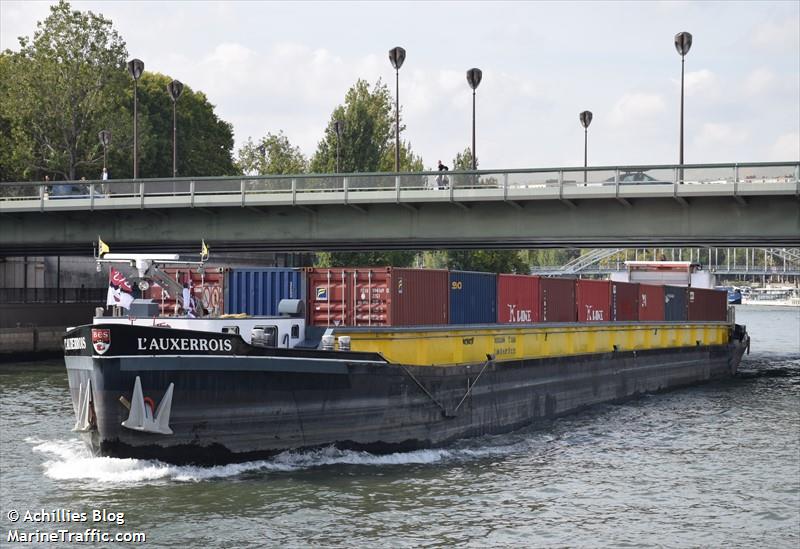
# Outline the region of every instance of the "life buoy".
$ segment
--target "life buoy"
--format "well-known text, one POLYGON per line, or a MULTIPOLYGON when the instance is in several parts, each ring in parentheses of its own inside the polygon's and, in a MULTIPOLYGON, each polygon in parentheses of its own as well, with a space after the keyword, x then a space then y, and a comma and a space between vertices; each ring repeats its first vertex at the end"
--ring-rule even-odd
POLYGON ((212 309, 219 310, 221 305, 220 303, 221 299, 221 292, 219 286, 213 286, 211 289, 211 293, 210 304, 212 309))
POLYGON ((153 399, 149 397, 144 397, 143 400, 145 405, 149 406, 151 411, 151 415, 154 419, 155 415, 155 404, 153 399))

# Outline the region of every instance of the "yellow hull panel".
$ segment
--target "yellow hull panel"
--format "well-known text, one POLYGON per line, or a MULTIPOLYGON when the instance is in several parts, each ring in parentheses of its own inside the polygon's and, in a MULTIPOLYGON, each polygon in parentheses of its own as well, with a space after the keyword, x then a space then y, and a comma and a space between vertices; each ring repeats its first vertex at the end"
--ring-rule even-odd
POLYGON ((352 351, 378 352, 391 362, 410 365, 450 365, 485 362, 487 355, 493 355, 497 361, 553 357, 607 352, 689 347, 700 345, 723 345, 729 342, 729 325, 722 323, 638 323, 634 324, 578 324, 574 325, 471 327, 403 329, 394 330, 387 328, 366 331, 344 328, 335 328, 335 336, 350 335, 352 351))

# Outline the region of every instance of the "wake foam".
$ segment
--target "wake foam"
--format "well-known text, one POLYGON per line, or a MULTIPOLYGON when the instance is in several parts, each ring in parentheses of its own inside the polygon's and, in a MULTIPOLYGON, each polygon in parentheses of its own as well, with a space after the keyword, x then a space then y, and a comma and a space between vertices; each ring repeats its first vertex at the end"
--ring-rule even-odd
POLYGON ((332 446, 316 450, 283 452, 270 459, 208 467, 171 465, 157 460, 125 459, 93 456, 80 440, 59 440, 47 441, 30 438, 25 441, 31 445, 33 451, 46 457, 43 463, 45 476, 57 480, 94 481, 103 483, 128 484, 179 482, 194 482, 238 476, 250 472, 289 472, 327 466, 373 466, 424 465, 458 461, 466 461, 499 456, 507 456, 531 448, 532 441, 528 440, 482 446, 473 445, 446 449, 431 449, 380 455, 365 452, 339 449, 332 446))

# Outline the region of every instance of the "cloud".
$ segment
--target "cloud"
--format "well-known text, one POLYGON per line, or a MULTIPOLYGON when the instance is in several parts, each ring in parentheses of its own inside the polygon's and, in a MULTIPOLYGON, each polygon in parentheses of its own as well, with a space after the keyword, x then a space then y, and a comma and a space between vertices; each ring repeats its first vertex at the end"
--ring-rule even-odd
POLYGON ((36 28, 36 22, 44 19, 49 15, 50 5, 46 2, 13 2, 1 1, 0 6, 0 51, 7 49, 18 51, 19 47, 18 36, 32 36, 36 28))
POLYGON ((800 27, 796 18, 789 17, 781 23, 769 22, 760 23, 753 28, 751 35, 751 43, 755 46, 764 49, 774 51, 779 51, 796 52, 800 43, 800 27))
POLYGON ((720 93, 720 89, 719 80, 716 74, 706 69, 698 71, 688 72, 685 75, 685 92, 687 96, 698 96, 709 99, 713 99, 719 97, 720 93))
POLYGON ((780 135, 772 145, 769 152, 770 159, 776 161, 793 161, 800 158, 800 133, 794 132, 780 135))
POLYGON ((749 132, 746 129, 729 124, 719 123, 704 123, 694 140, 695 145, 701 149, 717 149, 724 150, 746 142, 749 136, 749 132))
POLYGON ((777 77, 774 72, 767 68, 761 67, 750 72, 747 76, 744 83, 744 90, 747 95, 752 96, 759 95, 765 92, 771 91, 779 83, 777 77))
POLYGON ((610 123, 615 126, 625 126, 630 124, 650 121, 665 111, 665 102, 663 97, 658 94, 638 92, 624 94, 614 105, 609 116, 610 123))

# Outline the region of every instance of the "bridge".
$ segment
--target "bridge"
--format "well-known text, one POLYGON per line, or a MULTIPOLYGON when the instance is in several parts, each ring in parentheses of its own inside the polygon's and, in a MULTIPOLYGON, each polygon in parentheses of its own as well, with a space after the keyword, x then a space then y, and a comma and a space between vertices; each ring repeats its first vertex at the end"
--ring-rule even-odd
POLYGON ((724 248, 704 248, 690 249, 686 255, 675 249, 644 250, 640 249, 605 248, 590 250, 562 265, 531 267, 534 274, 553 276, 586 275, 607 275, 614 272, 625 270, 625 261, 637 261, 645 257, 647 252, 652 252, 649 257, 658 257, 662 255, 669 261, 691 261, 701 265, 703 269, 714 273, 719 276, 732 277, 779 277, 793 279, 800 279, 800 248, 756 248, 740 250, 738 254, 736 249, 724 248), (757 253, 759 258, 763 257, 761 264, 756 264, 757 253))
POLYGON ((27 255, 86 255, 99 234, 118 251, 147 250, 194 251, 202 237, 218 251, 310 251, 314 250, 519 248, 560 247, 602 248, 607 247, 751 246, 800 247, 800 162, 792 162, 562 168, 449 172, 328 174, 63 182, 0 183, 0 256, 27 255))

